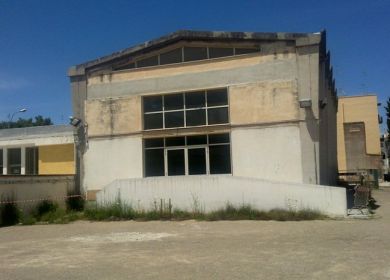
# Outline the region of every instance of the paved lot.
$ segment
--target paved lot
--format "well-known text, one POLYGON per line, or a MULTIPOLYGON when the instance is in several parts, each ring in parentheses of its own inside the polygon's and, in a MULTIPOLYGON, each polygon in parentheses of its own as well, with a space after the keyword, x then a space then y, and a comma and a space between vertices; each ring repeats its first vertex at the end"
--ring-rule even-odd
POLYGON ((378 218, 370 220, 315 221, 305 222, 253 222, 249 221, 229 222, 197 222, 193 221, 177 222, 79 222, 67 225, 27 226, 17 226, 0 229, 0 279, 180 279, 390 279, 390 188, 374 192, 381 207, 377 211, 378 218))

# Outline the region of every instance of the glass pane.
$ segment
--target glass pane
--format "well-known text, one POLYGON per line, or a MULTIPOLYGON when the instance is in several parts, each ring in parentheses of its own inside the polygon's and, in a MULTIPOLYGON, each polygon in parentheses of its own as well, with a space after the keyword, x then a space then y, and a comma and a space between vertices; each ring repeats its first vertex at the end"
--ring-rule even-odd
POLYGON ((143 106, 144 112, 149 112, 162 111, 162 96, 145 96, 147 97, 143 97, 143 106))
POLYGON ((182 127, 184 127, 184 111, 179 111, 177 112, 166 112, 165 115, 165 128, 182 127))
POLYGON ((154 56, 147 58, 137 61, 137 67, 140 68, 145 67, 158 65, 158 56, 154 56))
POLYGON ((160 54, 160 65, 167 64, 175 63, 179 63, 182 62, 182 49, 180 48, 164 53, 160 54))
POLYGON ((229 56, 233 56, 233 48, 211 48, 210 46, 209 51, 209 57, 211 58, 215 58, 229 56))
POLYGON ((132 63, 116 67, 115 66, 115 70, 120 70, 131 69, 135 68, 135 64, 134 62, 132 63))
POLYGON ((144 117, 144 128, 145 130, 150 129, 156 129, 163 128, 163 114, 161 113, 155 113, 151 114, 145 114, 144 117))
POLYGON ((237 48, 236 47, 235 52, 236 55, 245 54, 251 53, 258 52, 261 50, 257 48, 237 48))
POLYGON ((206 125, 206 113, 205 109, 201 109, 199 110, 194 110, 186 111, 186 125, 189 126, 193 126, 206 125))
POLYGON ((203 47, 184 47, 184 61, 191 61, 198 60, 207 59, 207 48, 203 47))
POLYGON ((217 146, 211 146, 210 145, 209 150, 210 174, 227 174, 231 173, 230 151, 230 145, 219 145, 217 146))
POLYGON ((150 150, 145 150, 145 175, 146 177, 155 176, 163 176, 165 175, 164 168, 164 150, 162 149, 154 149, 150 150))
POLYGON ((227 89, 225 88, 222 89, 210 90, 207 91, 207 107, 216 106, 228 105, 227 89))
POLYGON ((208 123, 209 125, 214 124, 219 124, 228 123, 228 108, 224 107, 225 108, 218 108, 208 109, 208 123))
POLYGON ((182 109, 184 108, 183 95, 183 94, 179 93, 181 94, 175 94, 165 95, 164 98, 164 110, 173 110, 182 109))
POLYGON ((164 139, 162 138, 154 138, 150 139, 144 139, 144 147, 146 148, 163 147, 164 147, 164 139))
POLYGON ((17 148, 19 149, 8 149, 8 174, 17 175, 17 174, 21 174, 21 149, 17 148))
POLYGON ((197 148, 195 149, 188 149, 188 161, 189 175, 206 174, 206 157, 205 148, 197 148))
POLYGON ((36 147, 29 147, 31 148, 26 148, 26 174, 29 175, 37 175, 38 173, 38 148, 36 147))
POLYGON ((187 145, 200 145, 207 144, 207 136, 205 135, 198 135, 196 136, 187 136, 187 145))
POLYGON ((210 134, 209 137, 209 144, 213 144, 228 143, 230 144, 230 137, 228 133, 224 133, 226 134, 210 134))
POLYGON ((165 139, 166 142, 166 146, 184 146, 185 144, 185 138, 184 136, 182 137, 170 137, 165 139))
POLYGON ((169 150, 167 151, 168 169, 168 175, 171 176, 181 175, 185 175, 185 166, 184 149, 181 149, 177 150, 169 150))
POLYGON ((195 92, 187 93, 185 94, 185 98, 186 108, 194 108, 205 107, 205 91, 201 91, 199 92, 195 92))

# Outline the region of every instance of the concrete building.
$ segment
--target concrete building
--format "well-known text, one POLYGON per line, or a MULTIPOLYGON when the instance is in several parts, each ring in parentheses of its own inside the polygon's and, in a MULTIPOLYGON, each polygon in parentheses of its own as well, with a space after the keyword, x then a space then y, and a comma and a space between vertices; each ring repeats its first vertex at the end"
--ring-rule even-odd
POLYGON ((0 130, 0 175, 7 175, 11 176, 20 175, 75 175, 75 147, 74 143, 73 127, 69 126, 43 126, 41 127, 35 127, 4 129, 0 130))
POLYGON ((185 176, 189 180, 198 176, 222 175, 305 184, 332 185, 336 183, 337 171, 336 140, 336 121, 337 103, 335 85, 330 64, 330 55, 326 50, 326 33, 268 33, 179 31, 168 35, 70 68, 68 73, 70 78, 72 92, 74 116, 82 121, 79 131, 79 138, 84 139, 78 164, 83 189, 91 196, 117 179, 135 179, 149 177, 185 176))
POLYGON ((382 164, 382 172, 383 176, 386 181, 390 181, 390 140, 389 135, 390 134, 386 133, 382 135, 381 134, 380 143, 381 148, 382 164))
POLYGON ((381 170, 381 158, 380 135, 378 113, 378 101, 376 95, 365 95, 363 96, 349 96, 339 97, 337 119, 337 135, 338 167, 340 173, 349 172, 355 172, 369 170, 381 170))

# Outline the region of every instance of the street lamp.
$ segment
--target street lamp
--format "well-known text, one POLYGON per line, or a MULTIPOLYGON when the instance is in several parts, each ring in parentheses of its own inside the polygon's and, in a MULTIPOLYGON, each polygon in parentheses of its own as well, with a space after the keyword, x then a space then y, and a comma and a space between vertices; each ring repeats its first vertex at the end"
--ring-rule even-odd
POLYGON ((14 116, 19 113, 23 113, 27 111, 27 109, 25 108, 23 108, 13 113, 11 114, 13 115, 8 114, 8 120, 9 118, 8 127, 9 129, 10 127, 14 116))

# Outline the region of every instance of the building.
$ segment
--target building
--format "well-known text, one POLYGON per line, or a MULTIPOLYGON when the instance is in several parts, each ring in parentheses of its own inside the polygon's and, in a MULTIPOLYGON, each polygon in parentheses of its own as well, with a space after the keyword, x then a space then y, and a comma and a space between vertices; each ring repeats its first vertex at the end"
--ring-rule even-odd
POLYGON ((75 175, 75 147, 74 142, 73 127, 59 125, 57 126, 47 126, 22 128, 4 129, 0 130, 0 175, 8 175, 12 176, 19 175, 75 175))
POLYGON ((74 116, 82 121, 79 130, 80 139, 84 139, 78 164, 83 190, 92 195, 117 179, 132 178, 208 175, 227 175, 297 183, 335 185, 337 175, 336 136, 336 116, 337 106, 335 85, 330 64, 330 55, 326 50, 326 33, 268 33, 179 31, 168 35, 70 68, 68 72, 71 84, 74 116))
POLYGON ((376 95, 365 95, 361 96, 347 96, 339 97, 337 119, 337 136, 338 163, 339 173, 349 172, 372 171, 376 170, 377 173, 381 168, 381 157, 380 136, 378 112, 378 101, 376 95))
POLYGON ((389 161, 390 155, 390 140, 389 135, 390 134, 386 133, 382 135, 381 134, 380 143, 381 148, 382 164, 382 172, 383 176, 386 181, 390 181, 390 159, 389 161))
POLYGON ((75 189, 76 165, 74 128, 72 126, 58 125, 48 126, 5 129, 0 129, 0 202, 5 201, 17 201, 19 207, 27 213, 34 209, 35 205, 44 199, 49 199, 57 201, 61 207, 65 206, 65 198, 70 192, 74 193, 75 189))

